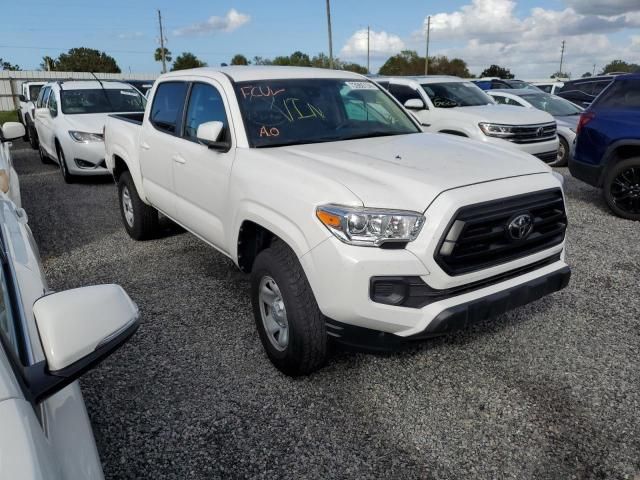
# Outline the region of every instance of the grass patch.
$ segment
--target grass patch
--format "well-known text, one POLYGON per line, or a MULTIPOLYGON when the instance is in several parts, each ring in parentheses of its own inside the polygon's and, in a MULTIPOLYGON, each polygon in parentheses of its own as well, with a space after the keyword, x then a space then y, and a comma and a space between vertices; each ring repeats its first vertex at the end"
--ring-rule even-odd
POLYGON ((0 111, 0 124, 4 124, 6 122, 12 121, 17 122, 18 118, 17 111, 13 110, 15 111, 0 111))

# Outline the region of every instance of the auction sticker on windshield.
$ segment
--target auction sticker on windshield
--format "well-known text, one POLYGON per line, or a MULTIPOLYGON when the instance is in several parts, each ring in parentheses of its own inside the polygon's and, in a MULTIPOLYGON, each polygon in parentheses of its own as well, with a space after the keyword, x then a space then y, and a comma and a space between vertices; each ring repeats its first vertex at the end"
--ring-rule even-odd
POLYGON ((357 90, 377 90, 377 88, 373 83, 369 82, 345 81, 345 85, 346 85, 352 89, 357 90))

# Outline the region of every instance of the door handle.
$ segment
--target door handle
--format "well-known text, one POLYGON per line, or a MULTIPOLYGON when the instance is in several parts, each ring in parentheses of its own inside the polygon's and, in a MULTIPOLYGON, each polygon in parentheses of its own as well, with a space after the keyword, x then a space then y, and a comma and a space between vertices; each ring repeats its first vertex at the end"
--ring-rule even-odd
POLYGON ((140 147, 144 150, 149 150, 151 148, 150 145, 144 142, 142 143, 141 143, 140 147))
POLYGON ((182 157, 179 155, 174 155, 172 158, 173 161, 179 164, 185 164, 186 162, 186 160, 182 157))

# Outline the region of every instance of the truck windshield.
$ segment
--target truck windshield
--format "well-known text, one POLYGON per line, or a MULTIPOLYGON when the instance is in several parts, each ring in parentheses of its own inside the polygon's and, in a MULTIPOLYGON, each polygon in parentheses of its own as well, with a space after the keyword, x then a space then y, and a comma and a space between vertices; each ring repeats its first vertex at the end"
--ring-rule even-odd
POLYGON ((493 100, 478 87, 471 82, 445 82, 441 83, 430 83, 421 85, 424 90, 431 100, 436 108, 446 108, 476 106, 494 104, 493 100))
POLYGON ((402 108, 374 83, 364 79, 290 79, 280 80, 241 82, 236 83, 236 92, 250 145, 255 148, 315 143, 374 137, 418 133, 422 132, 402 108))
POLYGON ((60 92, 61 98, 61 108, 63 113, 68 114, 83 114, 104 113, 127 112, 143 112, 145 107, 145 99, 135 90, 131 88, 116 89, 112 88, 106 89, 97 89, 63 90, 60 92))
POLYGON ((43 85, 31 85, 27 88, 29 88, 29 100, 34 102, 37 98, 41 89, 42 89, 43 85))
POLYGON ((562 116, 579 115, 583 110, 582 108, 562 98, 545 93, 539 93, 521 95, 522 98, 538 109, 545 111, 554 116, 562 116))

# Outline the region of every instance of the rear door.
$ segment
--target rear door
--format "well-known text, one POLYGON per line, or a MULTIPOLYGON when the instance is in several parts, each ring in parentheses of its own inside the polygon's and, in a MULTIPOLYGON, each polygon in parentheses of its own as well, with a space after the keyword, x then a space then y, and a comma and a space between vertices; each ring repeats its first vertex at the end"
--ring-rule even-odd
POLYGON ((184 106, 189 83, 184 81, 167 81, 159 84, 153 96, 151 110, 143 123, 140 139, 140 164, 142 175, 142 180, 147 199, 161 212, 173 218, 176 216, 173 171, 174 158, 179 154, 180 138, 182 127, 184 106))
POLYGON ((235 155, 235 141, 229 121, 229 107, 227 99, 221 86, 212 79, 205 82, 196 81, 191 84, 185 111, 182 135, 176 153, 172 156, 178 220, 187 228, 219 248, 223 248, 225 235, 224 226, 230 224, 225 217, 228 213, 228 192, 229 178, 235 155), (229 142, 230 147, 227 151, 210 148, 200 143, 196 137, 198 128, 202 123, 220 120, 224 126, 220 139, 229 142))
POLYGON ((55 149, 54 132, 54 122, 59 113, 59 109, 55 91, 52 89, 47 97, 47 102, 43 106, 47 108, 48 111, 40 113, 40 118, 41 128, 38 132, 40 142, 43 146, 44 150, 53 158, 57 158, 57 153, 55 149))

